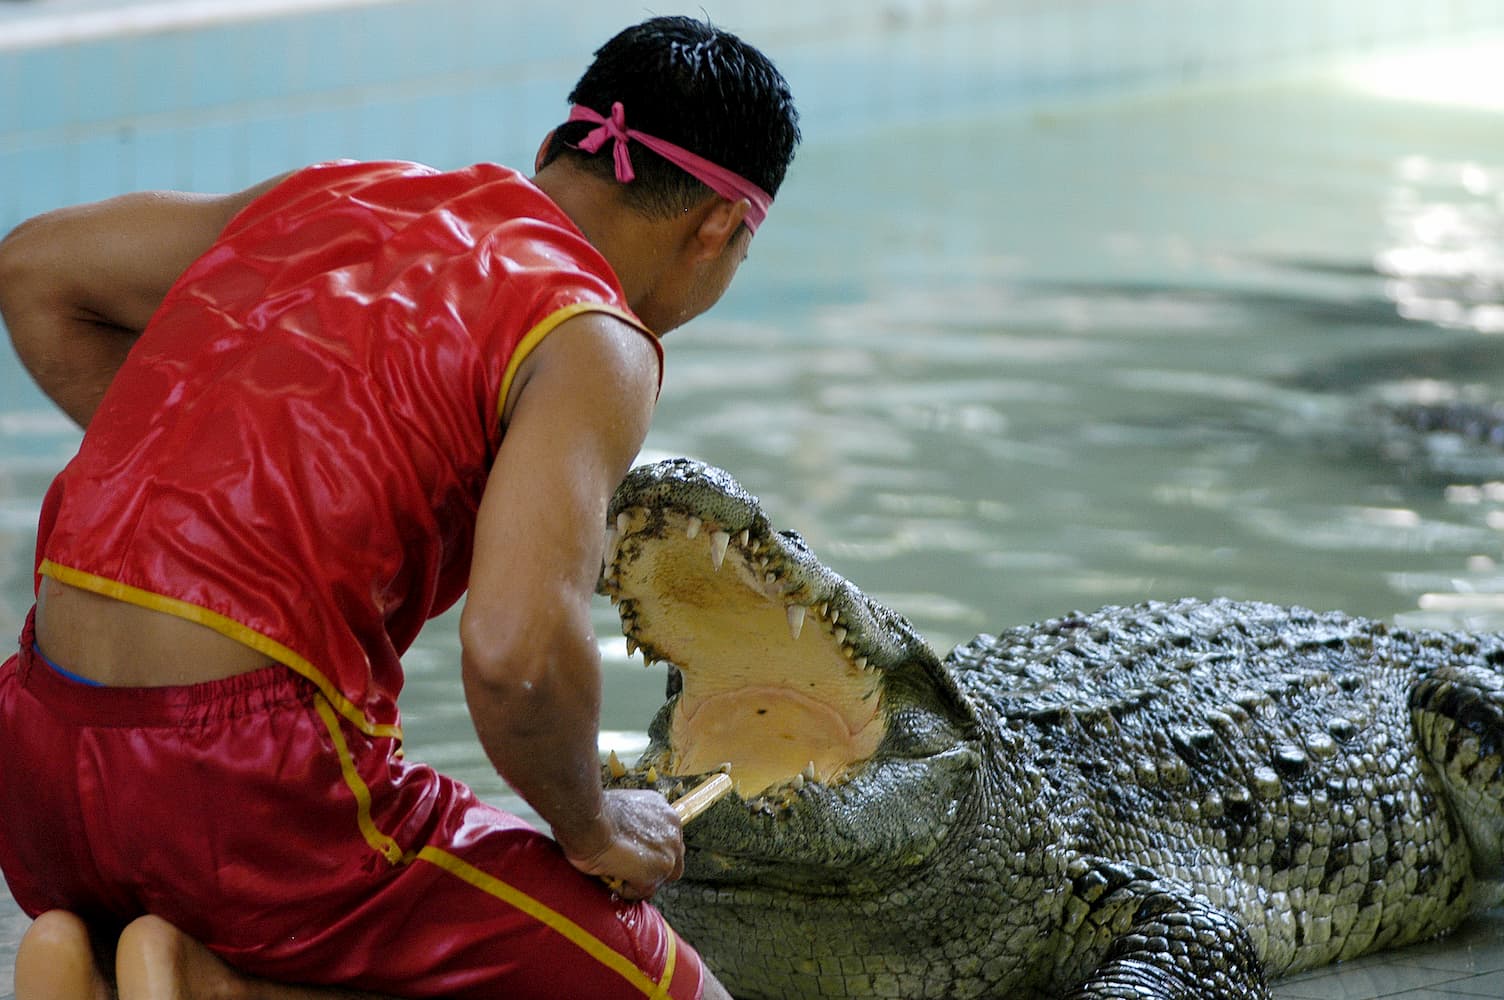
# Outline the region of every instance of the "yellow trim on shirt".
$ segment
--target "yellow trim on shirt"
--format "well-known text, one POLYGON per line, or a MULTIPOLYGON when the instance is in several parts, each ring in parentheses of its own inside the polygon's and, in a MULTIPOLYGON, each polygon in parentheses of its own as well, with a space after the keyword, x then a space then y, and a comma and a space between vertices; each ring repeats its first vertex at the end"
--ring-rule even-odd
POLYGON ((102 576, 43 560, 38 572, 62 583, 148 609, 172 615, 206 627, 251 648, 288 667, 311 682, 338 712, 361 732, 374 737, 402 739, 401 726, 371 722, 313 663, 291 649, 237 621, 195 604, 142 589, 102 576))
POLYGON ((496 408, 498 419, 504 414, 512 383, 522 363, 546 336, 567 320, 588 312, 599 312, 616 317, 656 341, 656 335, 646 328, 639 319, 626 310, 596 302, 580 302, 559 309, 547 316, 524 334, 514 350, 503 377, 496 408))
POLYGON ((488 894, 511 905, 552 929, 579 947, 597 961, 621 975, 629 984, 653 1000, 667 998, 676 964, 677 952, 677 936, 668 928, 668 948, 661 982, 656 982, 634 963, 572 920, 519 889, 472 865, 451 853, 431 846, 424 846, 418 853, 417 858, 433 864, 488 894))

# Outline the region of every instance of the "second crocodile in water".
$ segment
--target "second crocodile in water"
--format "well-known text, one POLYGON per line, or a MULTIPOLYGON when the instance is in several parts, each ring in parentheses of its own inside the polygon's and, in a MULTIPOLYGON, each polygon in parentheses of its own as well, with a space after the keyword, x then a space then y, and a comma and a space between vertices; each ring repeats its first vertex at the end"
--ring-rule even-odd
POLYGON ((649 750, 631 771, 616 766, 613 782, 673 790, 728 764, 738 790, 687 828, 687 874, 657 900, 737 997, 1042 998, 1265 998, 1268 978, 1444 933, 1500 900, 1504 842, 1504 637, 1401 630, 1339 614, 1228 601, 1160 603, 1077 614, 972 639, 941 660, 905 620, 820 563, 796 534, 774 530, 754 498, 722 471, 680 459, 634 470, 613 500, 602 588, 617 602, 629 644, 672 666, 669 698, 651 725, 649 750))

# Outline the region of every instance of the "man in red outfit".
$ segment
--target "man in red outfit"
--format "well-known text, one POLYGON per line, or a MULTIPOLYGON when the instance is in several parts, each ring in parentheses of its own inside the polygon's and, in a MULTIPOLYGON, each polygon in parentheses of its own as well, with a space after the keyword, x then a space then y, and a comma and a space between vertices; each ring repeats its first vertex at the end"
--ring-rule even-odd
POLYGON ((21 358, 46 393, 87 430, 79 453, 48 490, 38 534, 36 608, 0 678, 0 865, 19 904, 38 919, 17 957, 18 1000, 107 994, 109 976, 86 942, 115 942, 121 997, 318 996, 317 987, 417 997, 724 996, 724 992, 646 899, 683 869, 683 844, 674 811, 656 793, 601 790, 596 742, 602 684, 589 607, 601 561, 606 503, 642 443, 659 387, 662 334, 711 307, 727 288, 792 159, 798 123, 785 82, 763 55, 733 36, 690 18, 654 18, 608 41, 571 94, 570 118, 544 141, 531 179, 489 163, 447 173, 408 163, 321 163, 228 197, 143 193, 39 216, 0 242, 0 310, 21 358), (400 657, 421 626, 463 596, 461 678, 480 744, 498 771, 551 828, 552 840, 400 753, 400 657))

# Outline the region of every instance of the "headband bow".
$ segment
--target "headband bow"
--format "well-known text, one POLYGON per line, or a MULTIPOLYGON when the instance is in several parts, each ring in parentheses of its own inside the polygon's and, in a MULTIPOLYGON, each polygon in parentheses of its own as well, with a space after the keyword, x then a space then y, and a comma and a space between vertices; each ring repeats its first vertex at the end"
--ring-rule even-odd
POLYGON ((581 105, 572 106, 568 121, 585 121, 598 125, 577 144, 577 148, 591 154, 597 153, 606 142, 612 141, 615 176, 620 183, 631 183, 635 177, 628 146, 630 141, 637 141, 702 182, 718 195, 732 201, 746 199, 750 205, 744 222, 753 233, 766 216, 773 197, 747 179, 674 144, 626 126, 623 104, 613 101, 609 118, 581 105))

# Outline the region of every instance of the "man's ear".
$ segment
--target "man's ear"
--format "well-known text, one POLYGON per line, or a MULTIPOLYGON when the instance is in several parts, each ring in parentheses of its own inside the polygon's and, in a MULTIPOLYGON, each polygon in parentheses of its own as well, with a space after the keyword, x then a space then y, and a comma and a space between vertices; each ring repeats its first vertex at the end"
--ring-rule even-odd
POLYGON ((716 197, 705 213, 694 235, 695 260, 711 260, 719 257, 739 230, 750 207, 749 201, 745 198, 734 201, 716 197))
POLYGON ((556 130, 550 130, 544 138, 536 153, 535 158, 534 169, 535 173, 543 169, 546 153, 552 143, 556 130))

